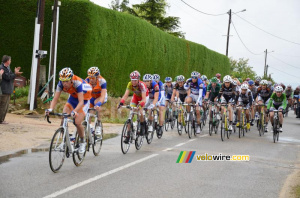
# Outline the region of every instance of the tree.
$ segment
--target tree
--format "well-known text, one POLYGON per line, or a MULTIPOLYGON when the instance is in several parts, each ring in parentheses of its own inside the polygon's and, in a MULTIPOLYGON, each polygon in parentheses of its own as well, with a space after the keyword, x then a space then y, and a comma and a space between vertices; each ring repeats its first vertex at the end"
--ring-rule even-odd
POLYGON ((254 80, 255 78, 256 80, 257 75, 256 73, 250 65, 248 65, 248 63, 249 59, 239 58, 239 60, 235 60, 232 58, 230 58, 231 75, 237 78, 241 78, 244 79, 249 78, 254 80))
POLYGON ((140 4, 136 4, 132 5, 132 8, 128 7, 129 0, 123 0, 121 4, 119 4, 119 1, 115 0, 116 1, 112 1, 112 3, 111 8, 122 12, 126 12, 133 15, 143 19, 147 21, 153 25, 166 32, 177 37, 184 38, 184 33, 180 31, 175 31, 180 27, 179 24, 180 24, 179 17, 167 16, 166 17, 166 12, 165 10, 168 5, 165 0, 147 0, 144 2, 140 4))

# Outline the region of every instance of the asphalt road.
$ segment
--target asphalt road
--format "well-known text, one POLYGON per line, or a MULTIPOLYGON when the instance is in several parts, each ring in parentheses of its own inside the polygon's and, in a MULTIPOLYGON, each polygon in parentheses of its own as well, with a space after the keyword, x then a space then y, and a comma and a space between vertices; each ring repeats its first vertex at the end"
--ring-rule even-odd
POLYGON ((179 136, 176 130, 165 132, 161 140, 155 138, 149 146, 146 142, 138 152, 132 143, 129 151, 126 155, 122 154, 120 146, 120 136, 104 141, 100 156, 94 157, 92 152, 88 153, 81 167, 75 167, 71 158, 65 160, 63 166, 58 173, 54 173, 50 170, 48 162, 48 152, 29 153, 0 164, 0 197, 82 197, 194 197, 274 197, 278 197, 285 181, 290 174, 297 169, 296 164, 300 162, 298 158, 300 151, 300 120, 290 116, 284 120, 283 131, 280 135, 278 143, 274 143, 270 132, 259 138, 258 131, 254 128, 243 137, 239 139, 237 134, 232 134, 229 140, 222 142, 219 134, 208 135, 207 125, 201 135, 188 139, 187 133, 179 136), (197 155, 205 155, 205 152, 209 155, 249 155, 251 161, 197 161, 197 155), (181 151, 196 151, 192 163, 175 163, 181 151))

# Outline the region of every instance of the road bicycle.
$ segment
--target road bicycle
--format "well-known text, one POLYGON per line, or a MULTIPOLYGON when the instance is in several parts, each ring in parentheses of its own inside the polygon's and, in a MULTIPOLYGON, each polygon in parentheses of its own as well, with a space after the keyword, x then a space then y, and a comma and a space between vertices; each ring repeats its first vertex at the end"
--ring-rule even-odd
POLYGON ((265 131, 265 110, 264 110, 266 106, 265 104, 259 104, 256 106, 259 106, 261 108, 260 111, 257 121, 257 127, 259 132, 259 136, 260 136, 264 135, 265 131))
POLYGON ((239 131, 239 139, 241 136, 245 136, 245 130, 247 133, 247 122, 246 115, 245 111, 248 109, 250 109, 246 107, 248 106, 242 105, 244 106, 240 106, 237 108, 241 108, 241 113, 239 121, 239 127, 238 125, 239 131))
MULTIPOLYGON (((62 126, 58 129, 56 131, 53 136, 50 144, 49 155, 49 164, 52 171, 56 173, 62 166, 64 162, 65 157, 69 158, 71 154, 72 155, 74 164, 78 166, 82 163, 85 157, 86 151, 86 149, 84 153, 79 153, 79 146, 80 140, 79 135, 76 130, 74 137, 70 137, 69 131, 68 128, 68 122, 72 122, 76 127, 75 121, 74 119, 70 119, 68 118, 72 116, 70 114, 62 113, 50 113, 50 115, 53 115, 63 117, 63 122, 62 126)), ((51 123, 49 116, 46 116, 48 123, 51 123)), ((89 142, 88 141, 87 137, 85 137, 87 142, 89 142)))
POLYGON ((194 110, 195 106, 195 105, 190 103, 188 104, 185 103, 182 105, 186 106, 190 106, 190 112, 186 112, 186 116, 185 119, 186 125, 188 136, 191 140, 192 136, 193 132, 195 137, 196 135, 196 111, 194 110))
POLYGON ((220 105, 224 107, 224 111, 222 116, 221 129, 221 140, 224 141, 225 139, 225 133, 227 134, 227 138, 228 140, 231 134, 231 131, 228 130, 228 122, 229 122, 227 114, 228 104, 222 104, 220 105))
POLYGON ((214 131, 216 135, 218 130, 218 129, 220 121, 219 116, 220 118, 219 112, 217 112, 218 104, 217 102, 212 102, 210 101, 209 105, 211 105, 210 115, 209 120, 209 135, 211 136, 213 131, 214 131))
MULTIPOLYGON (((125 154, 127 153, 131 145, 134 141, 136 149, 138 150, 142 147, 143 143, 144 136, 140 134, 141 130, 140 117, 139 107, 132 107, 128 105, 126 106, 121 106, 122 108, 126 108, 130 110, 130 113, 127 120, 125 121, 122 132, 121 137, 121 149, 124 155, 125 154), (129 137, 129 142, 127 143, 124 142, 127 137, 129 137), (135 115, 136 115, 136 119, 137 120, 133 121, 135 115), (130 131, 129 129, 130 127, 130 131)), ((145 128, 145 132, 147 130, 146 126, 145 128)))
POLYGON ((273 110, 274 114, 273 121, 273 140, 275 144, 277 140, 278 143, 279 137, 279 117, 278 112, 280 111, 276 110, 273 110))
POLYGON ((173 111, 172 104, 173 103, 169 102, 167 108, 166 106, 165 119, 165 130, 168 131, 169 127, 172 129, 174 128, 176 119, 175 115, 173 115, 173 111))

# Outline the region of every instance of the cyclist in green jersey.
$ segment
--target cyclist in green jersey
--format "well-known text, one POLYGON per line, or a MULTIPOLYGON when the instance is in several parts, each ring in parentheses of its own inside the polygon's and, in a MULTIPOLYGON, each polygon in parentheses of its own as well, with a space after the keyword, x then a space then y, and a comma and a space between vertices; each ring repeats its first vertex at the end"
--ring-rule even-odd
MULTIPOLYGON (((218 95, 221 89, 221 85, 218 83, 218 79, 217 77, 213 77, 211 80, 211 82, 208 86, 207 88, 207 92, 204 100, 206 103, 209 99, 212 102, 214 102, 218 100, 218 95)), ((211 106, 213 105, 210 105, 209 108, 209 115, 211 112, 211 106)), ((217 110, 218 111, 219 111, 218 107, 217 110)), ((211 116, 210 114, 209 117, 211 116)))
POLYGON ((274 112, 273 112, 275 109, 279 111, 279 122, 280 129, 279 127, 279 132, 282 132, 283 116, 284 113, 287 106, 287 101, 286 96, 283 92, 283 88, 281 86, 277 86, 274 91, 276 92, 271 95, 267 108, 267 112, 271 111, 270 112, 270 117, 272 125, 272 133, 273 131, 273 122, 274 112))

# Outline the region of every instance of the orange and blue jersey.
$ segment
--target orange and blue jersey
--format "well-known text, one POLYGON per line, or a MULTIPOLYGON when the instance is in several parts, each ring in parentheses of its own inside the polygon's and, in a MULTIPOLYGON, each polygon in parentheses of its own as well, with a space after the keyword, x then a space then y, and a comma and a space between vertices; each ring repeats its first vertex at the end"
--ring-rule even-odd
MULTIPOLYGON (((92 98, 98 98, 102 95, 101 94, 102 89, 107 89, 107 83, 105 79, 101 76, 99 76, 98 80, 97 78, 97 83, 95 87, 92 87, 92 98)), ((86 82, 89 83, 90 83, 90 79, 88 78, 86 78, 86 82)))

